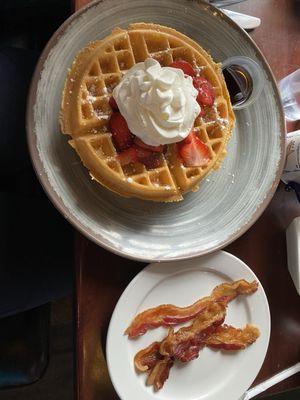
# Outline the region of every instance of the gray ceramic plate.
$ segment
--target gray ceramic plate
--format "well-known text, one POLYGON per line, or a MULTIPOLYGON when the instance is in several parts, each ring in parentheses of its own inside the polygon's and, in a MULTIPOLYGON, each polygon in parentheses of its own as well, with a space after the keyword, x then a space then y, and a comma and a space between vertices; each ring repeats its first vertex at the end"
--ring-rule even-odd
POLYGON ((85 235, 100 245, 120 255, 131 258, 152 261, 164 261, 188 258, 211 252, 224 246, 241 235, 255 222, 270 200, 278 183, 283 164, 285 132, 283 114, 276 85, 267 63, 247 34, 220 12, 202 1, 189 0, 107 0, 96 2, 75 14, 62 25, 52 38, 45 49, 35 72, 29 98, 27 124, 30 151, 36 171, 47 193, 55 205, 68 220, 85 235), (265 83, 263 92, 257 101, 247 109, 236 112, 237 125, 228 147, 228 155, 220 170, 209 175, 197 193, 188 194, 181 203, 161 204, 119 197, 92 181, 76 155, 67 143, 67 138, 60 134, 58 120, 62 89, 67 72, 77 52, 89 42, 109 34, 114 26, 125 27, 133 21, 149 21, 173 27, 194 39, 210 52, 217 62, 235 55, 244 55, 253 59, 262 67, 265 83))

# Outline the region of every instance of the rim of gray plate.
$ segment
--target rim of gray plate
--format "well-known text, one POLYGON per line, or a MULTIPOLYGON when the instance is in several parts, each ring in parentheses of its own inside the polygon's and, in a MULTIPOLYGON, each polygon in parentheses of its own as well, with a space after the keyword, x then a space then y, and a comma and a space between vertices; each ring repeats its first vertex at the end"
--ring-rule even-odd
POLYGON ((125 254, 120 250, 102 241, 87 227, 82 225, 70 212, 53 188, 49 181, 37 148, 37 141, 34 129, 34 107, 38 84, 44 64, 51 50, 58 42, 60 38, 69 26, 89 9, 109 0, 95 0, 90 3, 73 14, 56 30, 48 42, 39 58, 35 71, 32 78, 27 101, 26 122, 27 138, 27 142, 31 159, 37 176, 42 186, 48 197, 65 219, 87 238, 109 251, 120 256, 139 261, 148 262, 171 261, 189 259, 212 253, 223 248, 231 243, 241 236, 256 222, 268 205, 272 198, 280 181, 285 161, 286 147, 286 128, 283 107, 275 78, 271 69, 266 59, 252 38, 241 28, 227 16, 217 8, 203 0, 186 0, 189 2, 197 3, 201 6, 205 6, 206 10, 217 17, 221 17, 234 29, 239 32, 248 43, 250 43, 261 60, 272 84, 280 112, 281 122, 280 152, 281 156, 273 183, 266 195, 263 201, 258 207, 247 223, 225 240, 207 251, 203 251, 191 256, 185 255, 176 257, 169 260, 154 258, 141 259, 130 254, 125 254))

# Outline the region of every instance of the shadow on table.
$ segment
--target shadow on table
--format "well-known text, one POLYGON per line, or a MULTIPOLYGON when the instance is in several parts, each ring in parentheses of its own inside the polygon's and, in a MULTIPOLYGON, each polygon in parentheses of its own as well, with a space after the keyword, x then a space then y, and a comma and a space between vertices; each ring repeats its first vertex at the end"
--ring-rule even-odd
POLYGON ((268 395, 261 397, 258 398, 261 400, 299 400, 300 396, 300 387, 299 387, 295 389, 282 392, 279 393, 274 395, 268 395))
POLYGON ((294 11, 296 16, 300 19, 300 0, 294 0, 294 11))

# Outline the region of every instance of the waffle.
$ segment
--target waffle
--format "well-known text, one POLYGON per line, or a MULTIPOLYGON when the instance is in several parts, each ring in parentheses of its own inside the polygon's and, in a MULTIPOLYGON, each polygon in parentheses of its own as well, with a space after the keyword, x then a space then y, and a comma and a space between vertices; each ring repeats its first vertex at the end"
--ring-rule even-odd
POLYGON ((117 28, 108 36, 102 40, 92 42, 77 55, 72 65, 65 83, 60 116, 61 129, 63 133, 71 136, 70 145, 75 149, 92 178, 111 190, 123 196, 163 202, 182 200, 184 193, 197 190, 200 182, 212 169, 218 168, 226 154, 226 144, 230 138, 234 122, 234 116, 225 82, 219 65, 215 63, 207 52, 191 39, 173 29, 159 25, 144 23, 137 23, 129 26, 127 30, 117 28), (109 121, 112 111, 109 105, 109 99, 114 88, 128 69, 150 57, 156 59, 163 66, 167 66, 176 60, 186 60, 211 83, 214 88, 216 100, 208 115, 196 119, 194 128, 198 136, 208 147, 212 160, 204 167, 185 167, 181 159, 177 154, 176 144, 168 145, 168 153, 162 154, 159 167, 150 170, 138 162, 123 166, 119 163, 109 130, 109 121))

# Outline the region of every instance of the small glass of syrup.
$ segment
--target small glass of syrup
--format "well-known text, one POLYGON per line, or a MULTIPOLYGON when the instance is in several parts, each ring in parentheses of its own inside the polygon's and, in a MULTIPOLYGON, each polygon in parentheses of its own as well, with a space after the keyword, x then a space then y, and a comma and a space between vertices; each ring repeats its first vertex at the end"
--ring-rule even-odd
POLYGON ((259 97, 264 86, 263 71, 255 61, 248 57, 242 56, 230 57, 222 63, 222 70, 230 96, 231 102, 234 110, 239 110, 249 106, 259 97))

